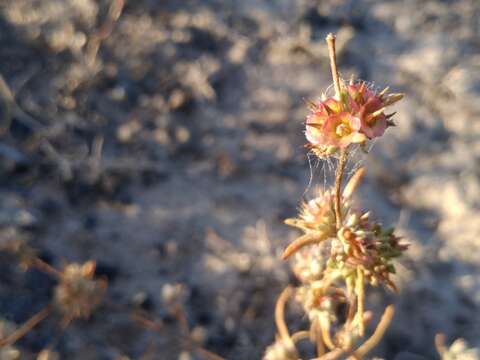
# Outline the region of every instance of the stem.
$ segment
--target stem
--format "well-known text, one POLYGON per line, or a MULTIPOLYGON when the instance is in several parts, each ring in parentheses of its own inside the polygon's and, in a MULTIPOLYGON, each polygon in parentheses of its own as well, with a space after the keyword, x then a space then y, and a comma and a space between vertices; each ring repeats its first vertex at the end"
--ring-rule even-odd
POLYGON ((334 350, 333 350, 322 356, 317 358, 311 360, 335 360, 341 357, 341 356, 345 354, 345 350, 338 348, 334 350))
POLYGON ((349 325, 354 319, 355 313, 355 308, 357 304, 357 298, 352 294, 350 294, 349 298, 349 302, 347 315, 347 319, 346 323, 349 325))
POLYGON ((331 33, 329 33, 326 38, 329 54, 331 70, 336 96, 339 101, 341 98, 341 92, 339 76, 336 60, 335 41, 335 36, 331 33))
POLYGON ((360 336, 364 336, 365 329, 364 320, 364 305, 365 301, 364 282, 364 277, 363 270, 357 267, 357 274, 356 291, 358 299, 357 304, 357 318, 359 322, 359 330, 360 336))
POLYGON ((340 157, 338 165, 336 169, 335 186, 335 201, 334 205, 336 220, 336 224, 337 232, 341 227, 342 222, 341 205, 341 185, 348 156, 348 153, 346 149, 341 149, 340 157))
POLYGON ((322 325, 320 323, 318 319, 311 324, 309 333, 310 341, 315 344, 316 344, 317 350, 317 356, 320 357, 324 355, 325 351, 325 347, 323 339, 322 329, 322 325))
POLYGON ((334 344, 330 334, 330 324, 320 323, 322 324, 319 324, 321 332, 323 342, 327 347, 330 350, 332 350, 336 348, 336 347, 334 344))
POLYGON ((379 343, 390 324, 394 314, 394 306, 389 304, 386 308, 377 327, 371 337, 364 342, 357 350, 355 350, 353 354, 355 358, 361 359, 371 350, 379 343))
POLYGON ((445 344, 446 340, 445 334, 441 333, 437 334, 436 334, 434 340, 436 349, 439 355, 442 356, 448 350, 445 344))
MULTIPOLYGON (((340 191, 342 179, 347 158, 347 149, 341 149, 341 152, 338 166, 336 170, 335 191, 335 204, 336 226, 338 232, 341 226, 341 196, 340 191)), ((332 76, 333 79, 336 97, 339 100, 341 100, 341 91, 339 75, 337 66, 335 44, 335 36, 331 33, 329 33, 326 38, 329 54, 330 64, 332 76)))
POLYGON ((208 360, 224 360, 226 359, 216 354, 211 352, 208 350, 201 347, 197 347, 194 351, 196 351, 197 354, 208 360))
POLYGON ((39 270, 49 274, 56 278, 60 280, 63 276, 62 272, 59 271, 41 259, 37 257, 32 260, 32 265, 36 267, 39 270))
POLYGON ((284 316, 285 308, 286 303, 290 296, 293 289, 289 286, 283 290, 277 301, 275 309, 275 319, 278 331, 280 337, 285 343, 290 345, 294 348, 294 344, 289 334, 288 328, 285 322, 284 316))
POLYGON ((33 316, 28 320, 18 329, 14 332, 8 336, 0 340, 0 347, 2 347, 13 344, 24 336, 43 320, 50 314, 52 310, 52 306, 48 306, 33 316))
POLYGON ((301 340, 309 338, 310 334, 309 331, 302 330, 304 331, 299 331, 295 333, 291 336, 292 341, 295 343, 301 340))
POLYGON ((318 336, 317 339, 316 343, 317 347, 317 353, 318 357, 320 357, 324 355, 325 351, 325 346, 323 342, 323 338, 320 336, 318 336))
MULTIPOLYGON (((187 319, 180 313, 184 310, 180 307, 176 311, 177 320, 184 324, 180 326, 183 328, 183 332, 187 332, 188 334, 181 335, 181 340, 186 343, 190 350, 195 352, 202 357, 208 360, 225 360, 224 358, 194 343, 191 338, 189 332, 189 329, 184 328, 189 326, 183 322, 187 319)), ((152 319, 154 320, 148 318, 143 314, 139 312, 133 312, 132 315, 133 320, 137 322, 144 327, 149 330, 162 334, 165 329, 164 324, 159 321, 161 320, 152 319)))

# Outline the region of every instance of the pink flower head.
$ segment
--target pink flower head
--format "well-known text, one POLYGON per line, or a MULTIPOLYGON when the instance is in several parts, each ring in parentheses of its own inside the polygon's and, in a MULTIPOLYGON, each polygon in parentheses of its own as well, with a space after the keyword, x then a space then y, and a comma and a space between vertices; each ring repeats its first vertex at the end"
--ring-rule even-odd
POLYGON ((341 148, 345 148, 352 143, 364 141, 364 137, 359 134, 361 127, 361 122, 359 118, 343 110, 341 102, 329 97, 328 99, 318 104, 312 109, 312 113, 307 117, 306 126, 306 136, 308 141, 315 146, 332 146, 341 148))
POLYGON ((385 114, 385 108, 402 98, 403 94, 387 94, 388 87, 379 93, 367 86, 365 82, 355 84, 352 80, 348 85, 342 84, 342 88, 338 98, 332 97, 327 98, 315 104, 311 104, 311 113, 307 116, 306 125, 306 137, 313 150, 318 156, 323 157, 334 154, 338 149, 345 148, 354 143, 363 143, 368 139, 372 139, 383 135, 387 127, 394 125, 390 118, 395 114, 385 114))

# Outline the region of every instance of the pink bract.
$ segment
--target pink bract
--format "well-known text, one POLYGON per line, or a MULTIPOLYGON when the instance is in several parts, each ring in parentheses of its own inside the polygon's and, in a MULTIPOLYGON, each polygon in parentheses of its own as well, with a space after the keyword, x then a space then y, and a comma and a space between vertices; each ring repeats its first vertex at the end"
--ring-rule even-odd
POLYGON ((347 87, 349 99, 348 103, 353 113, 359 117, 361 121, 361 132, 371 139, 377 137, 382 136, 387 127, 387 120, 385 115, 383 112, 375 116, 371 115, 377 111, 381 110, 384 106, 382 99, 372 90, 363 84, 354 84, 347 87))

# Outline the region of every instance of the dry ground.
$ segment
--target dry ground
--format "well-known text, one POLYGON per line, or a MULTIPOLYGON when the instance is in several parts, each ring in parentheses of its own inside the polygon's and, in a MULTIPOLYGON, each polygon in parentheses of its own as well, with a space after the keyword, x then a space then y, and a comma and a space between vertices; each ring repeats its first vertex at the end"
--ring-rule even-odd
MULTIPOLYGON (((287 265, 279 261, 279 251, 296 234, 281 221, 294 213, 311 180, 323 187, 329 164, 308 162, 303 146, 304 99, 315 99, 330 82, 324 37, 331 30, 339 35, 341 71, 408 94, 397 107, 396 126, 376 143, 366 163, 368 174, 358 199, 385 223, 396 224, 412 245, 397 277, 401 292, 398 297, 374 290, 369 303, 375 308, 394 300, 399 313, 377 353, 389 359, 403 350, 432 358, 434 333, 442 331, 451 339, 462 336, 479 346, 480 300, 479 264, 480 150, 480 3, 474 0, 316 1, 128 0, 110 35, 102 41, 96 57, 91 49, 93 36, 108 20, 108 0, 1 0, 0 5, 0 72, 19 105, 9 114, 5 102, 0 103, 0 224, 5 234, 17 231, 53 265, 93 258, 110 281, 109 302, 128 308, 138 304, 168 324, 163 334, 154 334, 131 322, 127 313, 107 304, 89 321, 73 323, 55 346, 63 359, 115 359, 124 354, 136 360, 153 348, 153 359, 178 359, 177 323, 166 315, 163 301, 170 284, 184 284, 184 304, 190 324, 205 330, 205 347, 230 359, 258 359, 266 345, 273 340, 273 303, 281 288, 291 280, 287 265)), ((20 272, 6 254, 1 257, 0 314, 11 323, 21 323, 47 303, 54 283, 39 271, 20 272)), ((51 318, 17 344, 25 354, 39 351, 55 339, 56 321, 51 318)))

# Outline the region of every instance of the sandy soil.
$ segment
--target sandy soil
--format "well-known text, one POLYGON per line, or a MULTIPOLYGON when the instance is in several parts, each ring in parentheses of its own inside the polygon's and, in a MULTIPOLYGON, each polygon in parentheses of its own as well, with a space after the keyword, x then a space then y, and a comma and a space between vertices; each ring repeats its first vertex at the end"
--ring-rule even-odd
MULTIPOLYGON (((183 284, 183 303, 190 325, 204 337, 205 347, 229 359, 257 359, 273 338, 273 304, 282 287, 292 281, 288 265, 281 262, 279 252, 296 234, 281 221, 294 214, 302 196, 308 197, 314 184, 325 186, 329 165, 308 160, 303 144, 304 99, 315 99, 330 82, 324 37, 330 30, 338 34, 340 63, 343 76, 353 75, 407 94, 395 108, 397 125, 376 143, 368 159, 360 159, 369 172, 357 199, 386 224, 394 224, 413 245, 399 265, 399 296, 372 289, 369 304, 374 310, 395 301, 398 313, 377 354, 388 359, 406 351, 430 358, 434 357, 433 335, 444 331, 450 340, 463 336, 473 345, 480 346, 480 283, 479 279, 480 135, 480 3, 474 0, 312 1, 295 0, 193 1, 128 1, 111 34, 102 41, 95 57, 92 48, 97 31, 108 24, 108 0, 4 0, 0 2, 0 72, 18 105, 11 107, 0 83, 0 224, 4 238, 13 232, 28 239, 46 260, 58 267, 66 261, 97 260, 99 274, 109 277, 108 302, 88 321, 73 323, 57 341, 58 318, 51 317, 17 344, 25 359, 54 342, 61 359, 179 358, 178 324, 165 311, 165 297, 174 284, 183 284), (162 335, 147 331, 129 318, 129 310, 138 305, 166 324, 162 335)), ((19 324, 48 303, 55 282, 37 271, 21 272, 7 254, 1 256, 0 313, 7 322, 19 324)), ((293 327, 303 323, 293 311, 289 319, 293 327)))

